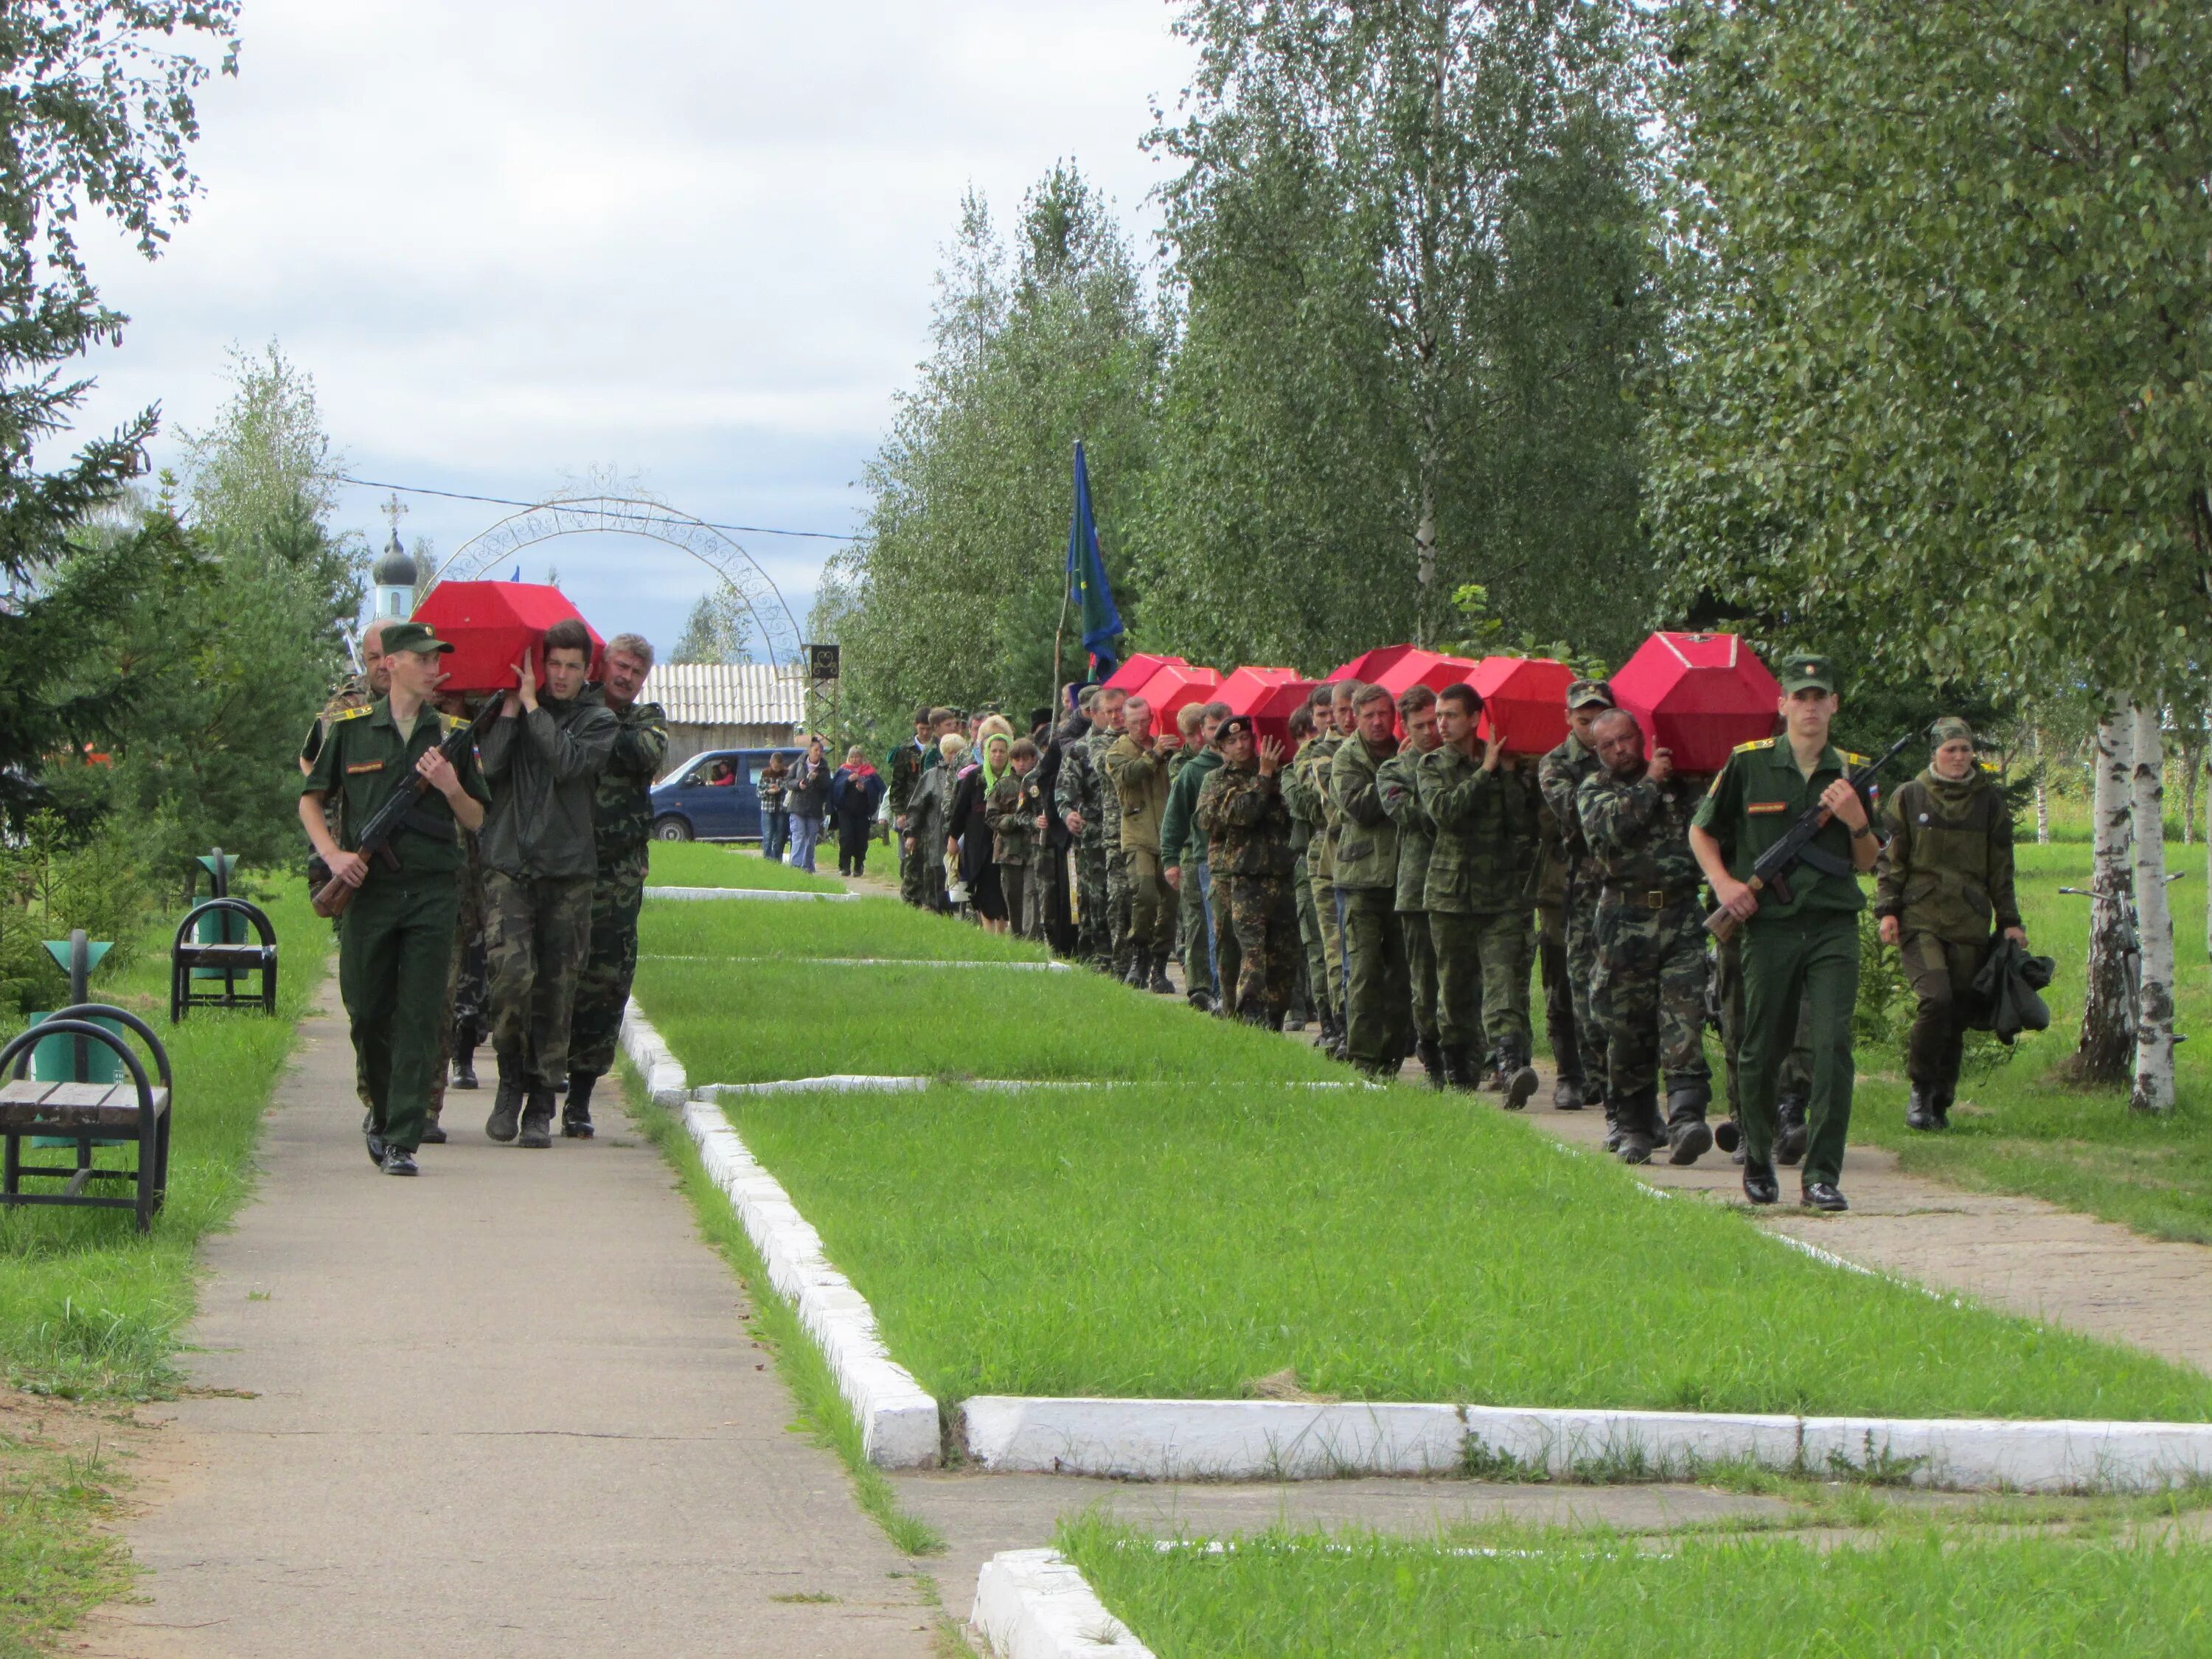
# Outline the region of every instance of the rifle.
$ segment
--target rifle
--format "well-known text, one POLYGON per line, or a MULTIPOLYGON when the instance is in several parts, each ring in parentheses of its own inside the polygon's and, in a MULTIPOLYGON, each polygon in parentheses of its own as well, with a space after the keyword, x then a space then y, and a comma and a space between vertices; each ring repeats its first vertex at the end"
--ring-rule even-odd
MULTIPOLYGON (((1831 815, 1827 808, 1817 804, 1804 811, 1784 835, 1759 855, 1747 882, 1753 893, 1771 892, 1784 906, 1795 901, 1788 879, 1790 872, 1802 861, 1824 875, 1852 875, 1852 866, 1812 846, 1813 838, 1828 823, 1831 815)), ((1910 730, 1881 756, 1846 774, 1846 781, 1863 799, 1878 773, 1919 734, 1910 730)), ((1717 908, 1705 919, 1705 929, 1723 943, 1729 939, 1741 924, 1726 908, 1717 908)))
MULTIPOLYGON (((406 823, 428 786, 419 773, 410 771, 395 787, 363 828, 355 851, 367 860, 380 858, 387 866, 397 871, 399 862, 389 845, 392 836, 406 823)), ((454 727, 442 740, 439 749, 449 763, 458 763, 474 744, 490 720, 495 718, 503 699, 494 694, 471 722, 454 727)), ((313 896, 314 914, 327 919, 342 915, 359 890, 334 877, 313 896)), ((437 711, 426 709, 434 719, 437 711)))

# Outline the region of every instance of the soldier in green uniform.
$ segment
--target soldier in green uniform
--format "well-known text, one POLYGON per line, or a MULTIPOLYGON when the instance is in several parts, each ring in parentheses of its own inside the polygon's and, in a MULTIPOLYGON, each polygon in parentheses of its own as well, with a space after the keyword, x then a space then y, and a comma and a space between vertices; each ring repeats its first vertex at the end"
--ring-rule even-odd
POLYGON ((1855 873, 1873 868, 1879 848, 1866 803, 1845 776, 1856 759, 1832 748, 1828 735, 1838 703, 1834 671, 1826 657, 1800 653, 1784 659, 1778 671, 1786 735, 1745 745, 1733 754, 1696 811, 1691 845, 1718 902, 1741 926, 1746 1004, 1741 1075, 1745 1195, 1753 1204, 1773 1204, 1780 1195, 1773 1164, 1777 1075, 1804 1000, 1813 1061, 1810 1133, 1801 1178, 1803 1203, 1826 1212, 1848 1208, 1839 1185, 1853 1088, 1851 1024, 1859 969, 1857 915, 1866 902, 1855 873), (1816 805, 1827 821, 1790 877, 1791 902, 1786 905, 1747 884, 1755 859, 1816 805))
POLYGON ((1104 744, 1098 742, 1104 732, 1103 690, 1092 685, 1079 695, 1079 709, 1091 728, 1079 738, 1065 743, 1055 787, 1054 808, 1072 837, 1076 879, 1073 893, 1078 957, 1101 971, 1111 971, 1113 945, 1106 878, 1104 780, 1095 762, 1104 744))
POLYGON ((1334 717, 1335 697, 1341 691, 1348 701, 1356 682, 1338 682, 1317 687, 1308 706, 1314 727, 1312 738, 1300 747, 1284 772, 1281 787, 1287 809, 1305 830, 1304 857, 1309 894, 1300 903, 1310 902, 1319 943, 1320 981, 1316 995, 1322 1006, 1322 1047, 1335 1058, 1346 1058, 1346 1000, 1343 970, 1341 917, 1335 898, 1333 810, 1328 796, 1328 780, 1336 751, 1343 741, 1334 717))
POLYGON ((908 904, 919 908, 922 902, 921 864, 908 854, 908 811, 913 793, 933 756, 931 710, 925 708, 915 711, 913 740, 902 744, 887 757, 884 769, 890 817, 899 853, 901 897, 908 904))
POLYGON ((1961 718, 1946 716, 1933 724, 1931 764, 1889 798, 1884 807, 1890 833, 1880 860, 1875 908, 1882 942, 1899 948, 1918 1006, 1907 1047, 1908 1127, 1919 1131, 1943 1128, 1954 1100, 1972 984, 1988 956, 1994 933, 2026 944, 2027 936, 2015 895, 2012 817, 1993 772, 1977 764, 1972 730, 1961 718))
POLYGON ((1372 1077, 1395 1076, 1415 1042, 1407 946, 1397 908, 1399 830, 1382 799, 1379 772, 1399 751, 1393 698, 1382 686, 1365 686, 1354 698, 1355 733, 1340 745, 1328 773, 1328 787, 1337 824, 1334 890, 1340 907, 1346 963, 1347 1049, 1352 1062, 1372 1077))
POLYGON ((613 714, 616 734, 595 785, 593 805, 594 873, 587 953, 577 980, 570 1024, 568 1086, 562 1107, 562 1133, 570 1139, 592 1138, 590 1099, 597 1081, 612 1067, 635 968, 639 917, 647 875, 652 787, 665 760, 668 742, 665 712, 659 704, 638 700, 654 659, 652 645, 638 634, 617 634, 605 647, 602 684, 586 688, 581 700, 599 702, 613 714))
POLYGON ((1187 747, 1170 782, 1169 804, 1162 830, 1164 856, 1173 860, 1164 873, 1177 891, 1182 923, 1186 997, 1194 1006, 1220 1010, 1227 1003, 1226 989, 1218 972, 1218 944, 1211 902, 1212 878, 1208 842, 1195 822, 1195 803, 1205 781, 1222 764, 1218 739, 1221 723, 1230 716, 1227 706, 1215 702, 1200 708, 1194 735, 1200 740, 1196 748, 1187 747))
POLYGON ((1115 811, 1119 866, 1132 916, 1124 978, 1133 987, 1164 994, 1174 994, 1165 970, 1174 944, 1175 896, 1164 878, 1161 834, 1168 799, 1170 763, 1178 746, 1172 734, 1154 732, 1152 708, 1144 698, 1133 696, 1124 702, 1122 732, 1100 758, 1115 811))
POLYGON ((1208 840, 1218 925, 1233 935, 1237 963, 1233 1004, 1238 1018, 1279 1030, 1288 1006, 1297 946, 1297 917, 1290 888, 1293 860, 1290 847, 1290 816, 1280 795, 1281 747, 1273 738, 1256 743, 1250 718, 1233 715, 1219 727, 1222 764, 1207 777, 1199 793, 1195 815, 1208 840))
POLYGON ((1713 1144, 1705 1113, 1711 1098, 1711 1076, 1703 1048, 1708 967, 1700 873, 1686 838, 1698 794, 1674 774, 1671 753, 1662 747, 1645 759, 1643 733, 1632 714, 1616 709, 1601 714, 1589 730, 1601 764, 1581 786, 1577 800, 1583 840, 1604 872, 1597 912, 1597 972, 1589 1003, 1606 1035, 1610 1096, 1622 1139, 1618 1152, 1625 1164, 1646 1163, 1663 1135, 1675 1165, 1691 1164, 1713 1144), (1667 1114, 1662 1129, 1657 1119, 1657 1079, 1663 1069, 1667 1114))
POLYGON ((1456 684, 1438 692, 1439 746, 1419 762, 1419 803, 1436 830, 1424 895, 1437 965, 1439 1039, 1446 1080, 1451 1086, 1473 1089, 1479 1043, 1498 1056, 1508 1109, 1523 1109, 1537 1086, 1526 1002, 1528 979, 1528 927, 1535 872, 1539 792, 1531 771, 1507 752, 1502 733, 1479 745, 1475 729, 1482 700, 1471 686, 1456 684))
POLYGON ((384 641, 391 679, 388 695, 334 718, 301 787, 300 817, 311 842, 334 876, 359 890, 339 924, 340 981, 360 1072, 370 1099, 363 1129, 372 1161, 389 1175, 410 1176, 438 1066, 463 854, 459 834, 482 825, 488 792, 471 756, 449 764, 438 747, 453 724, 428 706, 440 675, 439 657, 453 648, 422 623, 387 623, 384 641), (349 846, 392 791, 413 775, 428 786, 373 866, 349 846), (338 797, 342 834, 334 836, 325 817, 325 802, 338 797))
POLYGON ((1395 906, 1405 945, 1414 1048, 1432 1089, 1443 1089, 1445 1082, 1438 1029, 1436 962, 1425 892, 1435 830, 1419 804, 1418 772, 1419 759, 1439 746, 1435 691, 1418 684, 1400 696, 1397 707, 1406 733, 1405 743, 1376 772, 1382 806, 1397 829, 1398 853, 1395 906))
MULTIPOLYGON (((1286 1029, 1303 1030, 1309 1015, 1321 1029, 1326 1047, 1334 1023, 1327 996, 1327 961, 1317 909, 1313 896, 1309 860, 1311 826, 1292 811, 1291 836, 1294 857, 1293 890, 1302 947, 1295 1018, 1286 1021, 1286 1029)), ((1316 729, 1312 702, 1294 709, 1286 724, 1293 760, 1314 738, 1316 729)), ((1224 1001, 1233 978, 1224 970, 1224 1001)), ((1226 938, 1217 924, 1217 940, 1226 938)), ((1326 687, 1315 694, 1325 700, 1326 687)))
POLYGON ((1607 1085, 1605 1037, 1590 1006, 1589 991, 1596 972, 1595 919, 1602 874, 1583 840, 1578 817, 1577 794, 1584 780, 1601 769, 1589 732, 1595 718, 1615 706, 1609 685, 1602 680, 1578 679, 1571 684, 1565 698, 1570 734, 1539 763, 1538 778, 1552 825, 1552 849, 1562 868, 1557 906, 1542 907, 1546 933, 1544 966, 1547 999, 1552 997, 1555 964, 1565 984, 1565 1019, 1552 1018, 1554 1003, 1547 1000, 1547 1024, 1558 1071, 1554 1104, 1562 1109, 1577 1109, 1595 1102, 1607 1109, 1609 1149, 1616 1148, 1618 1132, 1607 1085))

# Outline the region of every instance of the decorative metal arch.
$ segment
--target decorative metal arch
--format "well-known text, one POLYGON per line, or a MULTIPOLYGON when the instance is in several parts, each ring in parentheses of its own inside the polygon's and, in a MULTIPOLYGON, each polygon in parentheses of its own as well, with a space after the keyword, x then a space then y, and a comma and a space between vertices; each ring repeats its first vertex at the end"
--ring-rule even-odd
POLYGON ((779 667, 804 665, 799 629, 775 583, 746 550, 726 534, 688 514, 656 501, 603 495, 549 500, 507 517, 461 545, 441 563, 433 581, 478 579, 532 544, 565 535, 623 532, 655 539, 684 550, 716 572, 747 612, 771 665, 779 667))

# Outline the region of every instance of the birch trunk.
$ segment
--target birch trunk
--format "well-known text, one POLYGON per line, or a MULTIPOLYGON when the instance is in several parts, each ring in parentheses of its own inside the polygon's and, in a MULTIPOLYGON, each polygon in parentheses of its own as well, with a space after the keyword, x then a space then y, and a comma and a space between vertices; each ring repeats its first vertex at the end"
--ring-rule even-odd
MULTIPOLYGON (((2038 729, 2032 732, 2035 769, 2034 800, 2035 805, 2038 844, 2048 844, 2051 839, 2049 795, 2044 758, 2044 744, 2041 731, 2038 729)), ((2212 927, 2212 908, 2208 908, 2208 926, 2212 927)), ((2208 939, 2212 941, 2212 934, 2208 934, 2208 939)))
POLYGON ((2163 839, 2163 754, 2160 716, 2155 705, 2133 709, 2133 775, 2131 796, 2140 966, 2135 1071, 2130 1103, 2131 1109, 2162 1115, 2172 1112, 2175 1103, 2173 1018, 2174 954, 2172 921, 2167 901, 2163 839))
POLYGON ((2131 817, 2131 722, 2125 708, 2111 706, 2096 731, 2092 808, 2094 845, 2092 917, 2082 1016, 2074 1066, 2081 1082, 2118 1085, 2128 1079, 2135 1038, 2127 977, 2129 937, 2132 920, 2131 817))

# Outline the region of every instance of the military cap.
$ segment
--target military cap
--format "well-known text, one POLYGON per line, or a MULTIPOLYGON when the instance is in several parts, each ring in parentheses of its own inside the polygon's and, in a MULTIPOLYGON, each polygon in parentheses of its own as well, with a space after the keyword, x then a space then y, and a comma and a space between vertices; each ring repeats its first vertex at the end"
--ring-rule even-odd
POLYGON ((1603 679, 1575 679, 1570 685, 1566 693, 1565 706, 1571 711, 1593 707, 1610 709, 1618 707, 1608 682, 1603 679))
POLYGON ((1837 692, 1837 678, 1831 659, 1819 653, 1796 653, 1784 658, 1778 666, 1777 673, 1781 689, 1785 694, 1792 694, 1811 688, 1830 695, 1837 692))
POLYGON ((1929 738, 1932 748, 1940 748, 1951 742, 1963 740, 1971 744, 1973 740, 1973 733, 1968 723, 1960 717, 1946 715, 1939 718, 1929 727, 1929 738))
POLYGON ((1216 732, 1216 742, 1224 743, 1233 736, 1254 732, 1255 727, 1251 716, 1232 715, 1222 721, 1216 732))
POLYGON ((449 653, 455 649, 452 644, 437 638, 429 625, 420 622, 408 621, 386 625, 382 631, 381 641, 386 654, 402 652, 425 653, 449 653))

